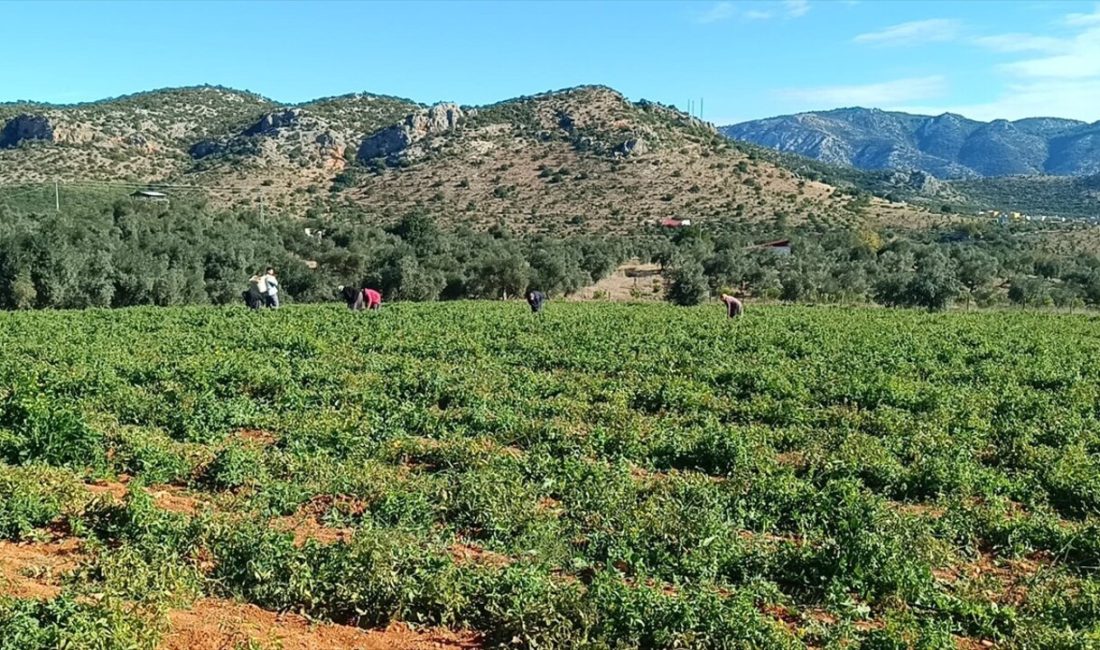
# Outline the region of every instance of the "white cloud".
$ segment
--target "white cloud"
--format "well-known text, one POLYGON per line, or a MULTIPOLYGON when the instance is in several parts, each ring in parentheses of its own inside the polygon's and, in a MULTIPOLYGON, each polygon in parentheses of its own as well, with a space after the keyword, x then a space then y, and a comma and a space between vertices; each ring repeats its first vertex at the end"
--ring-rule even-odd
POLYGON ((749 3, 737 3, 731 0, 713 3, 707 10, 696 16, 696 23, 708 24, 726 21, 735 18, 751 21, 768 20, 779 17, 798 18, 806 15, 812 8, 810 0, 778 0, 774 2, 751 4, 755 8, 742 10, 742 6, 749 3))
POLYGON ((999 66, 1000 70, 1012 76, 1037 79, 1082 79, 1100 76, 1100 22, 1096 26, 1085 29, 1072 37, 1059 39, 1059 44, 1047 51, 1057 53, 1050 56, 1019 60, 999 66))
POLYGON ((879 31, 860 34, 853 38, 855 43, 889 46, 915 45, 926 43, 950 41, 956 38, 961 26, 959 21, 951 19, 929 19, 903 23, 891 26, 879 31))
POLYGON ((810 11, 811 6, 809 0, 784 0, 783 4, 788 17, 794 18, 803 16, 810 11))
POLYGON ((707 24, 724 21, 732 18, 735 14, 735 9, 733 3, 728 1, 718 2, 711 6, 709 10, 699 15, 696 20, 700 23, 707 24))
POLYGON ((1100 76, 1100 42, 1096 42, 1092 47, 1087 48, 1090 52, 1079 50, 1063 55, 1054 56, 1020 61, 1002 65, 999 69, 1013 76, 1043 79, 1085 79, 1100 76))
POLYGON ((1071 27, 1084 27, 1100 25, 1100 4, 1097 4, 1092 13, 1073 13, 1069 14, 1063 19, 1063 23, 1071 27))
POLYGON ((1053 32, 1046 34, 1004 34, 977 39, 976 44, 998 53, 1016 56, 994 67, 1004 84, 990 100, 977 103, 916 107, 925 112, 951 111, 982 120, 1051 116, 1073 118, 1091 122, 1100 118, 1100 5, 1093 14, 1070 14, 1059 20, 1053 32))
POLYGON ((1024 84, 1010 84, 992 101, 967 104, 930 104, 897 106, 899 110, 923 114, 957 113, 973 119, 988 121, 996 119, 1014 120, 1029 117, 1060 117, 1092 122, 1100 116, 1100 80, 1081 81, 1047 81, 1024 84))
POLYGON ((1055 52, 1065 48, 1065 39, 1045 36, 1040 36, 1024 33, 1010 33, 977 38, 975 42, 980 46, 996 52, 1007 53, 1034 51, 1055 52))
POLYGON ((907 78, 884 82, 860 85, 843 85, 796 89, 785 89, 777 92, 780 97, 800 104, 805 108, 815 108, 843 106, 891 107, 897 104, 931 99, 946 93, 947 81, 943 76, 935 75, 925 77, 907 78))

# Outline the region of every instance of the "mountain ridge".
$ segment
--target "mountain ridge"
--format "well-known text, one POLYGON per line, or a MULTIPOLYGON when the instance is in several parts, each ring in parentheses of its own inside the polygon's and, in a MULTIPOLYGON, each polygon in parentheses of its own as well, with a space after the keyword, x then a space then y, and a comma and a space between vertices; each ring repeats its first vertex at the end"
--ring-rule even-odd
POLYGON ((386 95, 355 93, 284 105, 252 93, 212 86, 165 89, 65 107, 24 104, 0 105, 0 185, 87 181, 190 185, 208 189, 213 202, 223 207, 253 208, 261 203, 269 214, 349 209, 391 220, 412 209, 427 210, 452 223, 485 228, 506 221, 528 229, 630 229, 668 217, 850 221, 881 213, 901 221, 910 213, 877 199, 868 200, 801 177, 778 162, 752 157, 718 134, 715 127, 675 108, 646 100, 632 101, 606 85, 588 85, 518 97, 476 107, 440 103, 432 106, 386 95))
POLYGON ((1001 119, 985 122, 948 112, 937 115, 923 115, 861 107, 848 107, 821 111, 813 111, 756 120, 720 127, 720 132, 729 137, 785 152, 796 153, 829 163, 847 165, 866 170, 898 169, 922 171, 942 179, 966 179, 1020 175, 1049 175, 1086 176, 1100 172, 1100 123, 1052 117, 1030 117, 1012 121, 1001 119))

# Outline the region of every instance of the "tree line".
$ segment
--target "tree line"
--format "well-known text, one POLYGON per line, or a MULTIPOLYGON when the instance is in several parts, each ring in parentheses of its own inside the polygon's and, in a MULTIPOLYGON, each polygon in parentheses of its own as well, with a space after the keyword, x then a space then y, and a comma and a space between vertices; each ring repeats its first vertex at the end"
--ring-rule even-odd
POLYGON ((941 310, 953 304, 989 306, 1000 304, 1066 307, 1100 306, 1100 258, 1089 252, 1066 254, 1050 251, 1026 231, 1030 227, 971 222, 951 229, 897 232, 840 228, 831 230, 804 228, 764 229, 746 224, 725 224, 719 229, 685 230, 674 234, 656 257, 666 269, 669 299, 681 305, 695 304, 722 290, 752 297, 797 302, 870 303, 941 310), (791 239, 791 255, 782 255, 750 245, 770 237, 791 239))
POLYGON ((0 204, 0 309, 118 307, 141 305, 224 304, 240 301, 250 275, 270 265, 278 269, 283 294, 296 302, 335 301, 339 285, 374 286, 390 300, 420 301, 467 298, 498 298, 522 293, 530 285, 552 294, 569 294, 602 278, 633 253, 625 240, 586 236, 561 237, 513 235, 504 225, 482 233, 466 228, 443 230, 430 215, 417 211, 388 226, 372 225, 367 214, 332 215, 298 220, 264 219, 252 211, 226 212, 212 209, 201 201, 174 201, 170 204, 119 199, 108 204, 71 202, 64 213, 24 211, 0 204))
POLYGON ((238 302, 249 276, 268 264, 278 269, 283 293, 293 302, 335 301, 339 284, 380 288, 387 300, 422 301, 516 296, 533 287, 552 295, 571 294, 600 280, 629 258, 660 263, 668 301, 683 305, 696 304, 723 290, 752 298, 798 302, 872 303, 940 310, 957 303, 987 306, 1002 303, 1058 307, 1100 306, 1100 260, 1092 253, 1058 254, 1043 249, 1016 226, 967 224, 947 231, 898 231, 724 221, 671 232, 653 228, 626 236, 516 234, 502 224, 486 231, 442 227, 427 213, 418 210, 387 226, 368 215, 352 212, 264 220, 256 212, 214 210, 201 200, 146 203, 125 198, 109 201, 71 201, 63 213, 32 211, 0 203, 0 309, 114 307, 141 305, 222 304, 238 302), (778 238, 791 239, 791 255, 779 255, 752 245, 778 238))

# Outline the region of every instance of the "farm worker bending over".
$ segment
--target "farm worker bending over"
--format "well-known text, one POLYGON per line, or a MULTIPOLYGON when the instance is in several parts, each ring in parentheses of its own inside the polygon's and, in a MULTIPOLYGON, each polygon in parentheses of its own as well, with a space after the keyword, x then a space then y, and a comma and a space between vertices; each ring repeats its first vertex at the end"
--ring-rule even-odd
POLYGON ((258 309, 262 306, 264 299, 264 295, 260 288, 261 277, 256 274, 249 278, 249 287, 244 293, 244 298, 247 305, 250 309, 258 309))
POLYGON ((544 303, 547 299, 544 293, 532 290, 527 293, 526 299, 533 313, 539 313, 541 310, 544 303))
POLYGON ((366 288, 360 290, 350 287, 340 286, 339 289, 349 309, 354 310, 361 310, 365 309, 376 310, 380 308, 382 297, 380 293, 374 289, 366 288))
POLYGON ((367 310, 375 310, 380 309, 382 298, 380 292, 370 288, 364 288, 362 294, 365 300, 367 310))
POLYGON ((278 296, 279 284, 275 276, 275 271, 273 267, 268 267, 262 281, 266 288, 266 306, 272 308, 279 308, 279 298, 278 296))
POLYGON ((743 305, 741 301, 732 295, 722 294, 721 297, 722 302, 726 305, 727 311, 727 316, 730 318, 735 318, 741 315, 743 311, 743 305))

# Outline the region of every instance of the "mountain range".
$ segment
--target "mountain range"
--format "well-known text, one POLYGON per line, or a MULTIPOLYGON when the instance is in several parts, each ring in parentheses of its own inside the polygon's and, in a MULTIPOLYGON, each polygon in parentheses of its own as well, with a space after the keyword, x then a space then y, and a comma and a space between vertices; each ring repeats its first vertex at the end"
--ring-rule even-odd
POLYGON ((413 209, 423 209, 450 223, 486 228, 502 222, 528 230, 628 230, 667 217, 814 220, 837 223, 873 217, 909 223, 929 215, 927 210, 854 195, 802 176, 780 161, 758 155, 721 136, 714 127, 672 107, 645 100, 634 102, 606 86, 584 86, 511 99, 485 106, 427 105, 399 98, 361 92, 288 106, 255 94, 220 87, 204 86, 153 91, 84 104, 62 106, 25 102, 0 105, 0 204, 5 186, 120 187, 160 187, 172 194, 199 188, 214 205, 235 209, 263 209, 272 214, 301 215, 313 211, 351 210, 379 220, 395 219, 413 209))
POLYGON ((917 170, 945 180, 1023 175, 1083 176, 1100 173, 1100 121, 1091 124, 1074 120, 1054 118, 1035 118, 982 122, 951 113, 934 116, 917 115, 857 107, 790 115, 757 120, 721 127, 720 131, 728 137, 785 152, 795 153, 828 163, 851 166, 866 170, 917 170))

